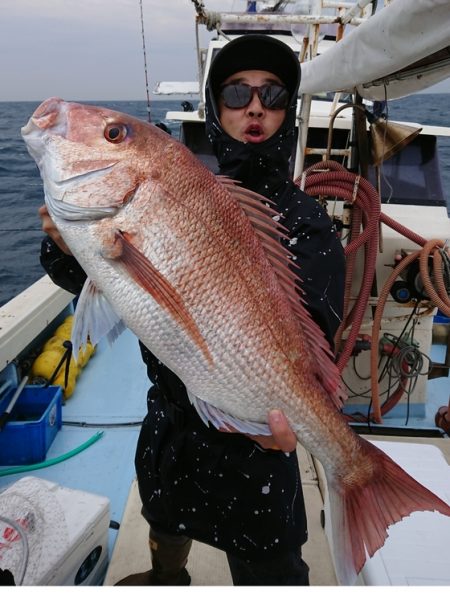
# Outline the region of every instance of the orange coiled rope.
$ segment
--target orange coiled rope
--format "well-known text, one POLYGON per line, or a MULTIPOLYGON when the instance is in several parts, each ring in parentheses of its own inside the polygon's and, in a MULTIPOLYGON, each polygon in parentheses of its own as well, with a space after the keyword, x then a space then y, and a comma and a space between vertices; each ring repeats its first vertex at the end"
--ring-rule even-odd
POLYGON ((357 338, 368 302, 374 278, 379 238, 379 223, 381 208, 379 195, 373 186, 365 179, 348 171, 338 163, 329 160, 318 163, 305 172, 305 192, 311 196, 321 196, 336 197, 351 203, 353 207, 351 241, 345 248, 346 266, 344 320, 338 331, 336 341, 336 347, 338 347, 344 330, 351 324, 351 329, 344 346, 337 360, 337 365, 340 371, 344 369, 350 357, 357 338), (364 271, 365 275, 355 304, 349 313, 348 307, 351 287, 353 278, 354 267, 357 251, 361 248, 365 249, 364 271))
POLYGON ((386 282, 379 297, 372 328, 371 349, 371 380, 373 411, 371 416, 377 423, 382 423, 382 416, 396 404, 401 397, 404 389, 402 382, 390 398, 386 401, 382 411, 379 394, 378 368, 379 354, 379 337, 383 311, 392 286, 397 278, 410 264, 419 259, 421 276, 427 295, 443 314, 450 316, 450 301, 444 279, 442 254, 445 246, 441 240, 427 240, 381 212, 380 198, 376 189, 366 179, 348 171, 336 161, 327 160, 316 164, 305 171, 303 178, 305 192, 311 196, 320 196, 336 198, 349 202, 353 206, 350 240, 349 244, 345 247, 346 267, 344 318, 335 338, 336 348, 339 348, 343 333, 351 325, 349 334, 337 359, 337 367, 342 373, 351 355, 360 330, 374 280, 379 241, 380 223, 383 223, 423 248, 408 255, 399 262, 386 282), (364 277, 356 302, 349 311, 349 301, 357 250, 364 249, 364 277), (429 273, 429 261, 431 255, 433 262, 433 276, 436 288, 429 273))

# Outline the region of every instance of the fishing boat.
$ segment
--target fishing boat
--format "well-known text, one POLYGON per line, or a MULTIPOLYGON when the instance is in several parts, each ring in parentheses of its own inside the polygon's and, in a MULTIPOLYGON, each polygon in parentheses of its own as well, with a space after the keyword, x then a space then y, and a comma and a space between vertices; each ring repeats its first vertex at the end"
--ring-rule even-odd
MULTIPOLYGON (((192 0, 197 34, 198 82, 160 82, 155 94, 199 94, 197 106, 185 101, 183 110, 167 113, 166 122, 180 124, 180 138, 213 172, 218 167, 204 132, 204 87, 216 51, 235 37, 251 31, 271 35, 287 43, 298 55, 302 65, 296 152, 292 162, 292 176, 303 189, 324 204, 339 230, 347 257, 346 319, 337 339, 337 361, 350 396, 344 410, 350 426, 378 445, 413 476, 450 503, 450 270, 447 241, 450 237, 449 212, 441 180, 437 138, 450 138, 450 128, 411 122, 393 122, 389 117, 389 100, 413 94, 450 76, 448 37, 450 17, 444 1, 388 2, 382 7, 370 1, 347 2, 330 0, 243 2, 241 12, 209 12, 202 1, 192 0), (206 48, 200 47, 199 27, 216 31, 206 48)), ((148 530, 142 516, 134 469, 134 454, 149 384, 135 335, 126 330, 112 345, 102 340, 80 368, 64 361, 76 299, 44 277, 0 309, 0 568, 11 573, 16 585, 112 585, 128 573, 148 570, 148 530)), ((361 585, 449 585, 448 546, 450 519, 434 513, 417 513, 391 527, 387 543, 367 562, 357 581, 361 585)), ((329 526, 326 483, 321 464, 299 445, 298 450, 308 517, 309 539, 304 549, 312 585, 337 585, 329 526)), ((224 553, 194 541, 188 565, 193 585, 232 585, 224 553)))

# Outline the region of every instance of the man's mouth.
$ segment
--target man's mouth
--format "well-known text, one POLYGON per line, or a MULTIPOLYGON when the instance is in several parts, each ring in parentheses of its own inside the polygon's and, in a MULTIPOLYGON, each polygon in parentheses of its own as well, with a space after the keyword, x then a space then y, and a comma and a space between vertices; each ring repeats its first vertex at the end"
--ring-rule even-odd
POLYGON ((263 141, 265 137, 263 127, 257 123, 252 123, 245 129, 244 133, 244 137, 246 142, 258 143, 263 141))

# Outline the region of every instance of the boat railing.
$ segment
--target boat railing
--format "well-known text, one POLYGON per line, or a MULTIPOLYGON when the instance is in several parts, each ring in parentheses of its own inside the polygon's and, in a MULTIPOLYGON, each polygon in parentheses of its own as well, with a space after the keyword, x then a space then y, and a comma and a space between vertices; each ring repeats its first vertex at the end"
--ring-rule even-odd
POLYGON ((62 318, 62 313, 68 306, 73 298, 72 294, 56 286, 47 275, 40 279, 9 302, 0 308, 0 372, 31 345, 55 319, 62 318))

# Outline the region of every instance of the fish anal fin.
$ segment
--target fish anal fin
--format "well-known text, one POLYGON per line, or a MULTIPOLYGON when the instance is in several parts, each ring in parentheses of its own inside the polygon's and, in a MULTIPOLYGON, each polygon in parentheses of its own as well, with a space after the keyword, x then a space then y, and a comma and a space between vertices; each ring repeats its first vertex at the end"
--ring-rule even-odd
POLYGON ((350 585, 354 583, 358 574, 364 566, 367 556, 372 557, 379 548, 383 546, 388 535, 387 528, 415 511, 436 511, 450 518, 450 506, 444 501, 412 477, 386 454, 361 437, 360 442, 374 457, 377 463, 376 471, 365 486, 355 485, 342 486, 329 484, 329 503, 335 563, 338 579, 342 585, 350 585))
POLYGON ((204 401, 188 390, 188 397, 202 420, 208 427, 210 422, 216 429, 234 432, 238 432, 250 435, 272 435, 269 426, 265 423, 259 423, 238 418, 231 415, 214 406, 212 403, 204 401))
POLYGON ((148 292, 159 305, 166 310, 185 331, 203 353, 209 364, 213 365, 213 359, 206 342, 193 318, 187 309, 181 296, 168 280, 164 277, 145 255, 132 243, 132 236, 126 232, 116 231, 117 242, 120 246, 120 252, 117 252, 116 260, 120 262, 135 282, 148 292))

